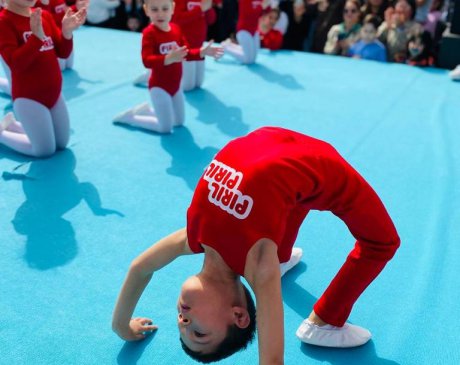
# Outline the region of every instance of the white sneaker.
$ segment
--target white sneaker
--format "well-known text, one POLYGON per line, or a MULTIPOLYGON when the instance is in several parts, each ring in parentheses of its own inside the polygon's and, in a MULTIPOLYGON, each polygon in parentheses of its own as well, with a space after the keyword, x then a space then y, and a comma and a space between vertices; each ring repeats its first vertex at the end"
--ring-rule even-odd
POLYGON ((15 120, 14 114, 12 112, 8 112, 1 121, 0 124, 0 133, 1 133, 9 127, 15 120))
POLYGON ((303 252, 301 248, 297 247, 293 247, 291 254, 291 256, 288 262, 282 263, 280 265, 280 269, 281 277, 288 271, 298 264, 300 262, 303 252))
POLYGON ((305 319, 296 331, 296 335, 302 342, 313 345, 326 347, 343 348, 355 347, 360 346, 368 342, 372 335, 368 330, 358 326, 346 323, 342 327, 338 327, 330 325, 319 326, 312 323, 309 319, 305 319))
POLYGON ((460 81, 460 65, 457 65, 456 68, 449 72, 449 75, 451 79, 456 81, 460 81))

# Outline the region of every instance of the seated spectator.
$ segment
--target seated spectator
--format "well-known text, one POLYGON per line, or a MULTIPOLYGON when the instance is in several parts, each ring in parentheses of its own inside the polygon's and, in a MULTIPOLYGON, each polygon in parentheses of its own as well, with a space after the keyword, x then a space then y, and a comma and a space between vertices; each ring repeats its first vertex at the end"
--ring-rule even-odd
POLYGON ((329 54, 341 55, 345 56, 348 55, 349 47, 359 39, 361 26, 360 21, 360 4, 358 0, 347 0, 343 12, 343 22, 332 27, 329 32, 327 41, 324 49, 324 53, 329 54))
POLYGON ((259 33, 261 42, 261 47, 266 48, 272 50, 277 50, 281 48, 283 41, 283 34, 278 30, 274 28, 280 16, 280 10, 275 8, 270 8, 265 11, 260 18, 258 28, 259 33))
POLYGON ((379 18, 369 13, 364 19, 360 34, 361 39, 357 42, 352 45, 349 50, 349 56, 356 58, 371 60, 377 61, 386 62, 386 51, 385 47, 377 38, 377 30, 380 23, 379 18))
POLYGON ((408 53, 409 57, 406 63, 413 66, 419 66, 423 67, 428 66, 432 66, 434 63, 434 59, 432 55, 432 40, 430 34, 426 31, 422 31, 424 32, 413 35, 409 38, 408 45, 408 53))
POLYGON ((119 28, 120 25, 116 16, 116 9, 121 5, 120 0, 90 0, 89 6, 87 10, 87 19, 86 24, 96 26, 110 28, 119 28))
POLYGON ((379 40, 386 46, 387 52, 387 61, 405 63, 408 57, 407 48, 409 38, 413 35, 421 32, 422 30, 420 25, 413 20, 416 6, 414 0, 397 0, 394 10, 391 6, 385 11, 385 20, 378 29, 379 40))
POLYGON ((388 7, 389 5, 389 1, 387 0, 364 0, 364 4, 361 8, 361 12, 363 18, 370 14, 375 16, 380 20, 380 24, 384 19, 385 11, 388 7))

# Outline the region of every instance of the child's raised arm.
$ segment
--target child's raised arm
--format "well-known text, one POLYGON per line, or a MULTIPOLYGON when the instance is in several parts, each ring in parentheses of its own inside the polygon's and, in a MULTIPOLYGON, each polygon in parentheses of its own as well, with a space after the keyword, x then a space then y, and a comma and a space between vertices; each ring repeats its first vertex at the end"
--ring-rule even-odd
POLYGON ((158 327, 152 325, 152 321, 148 318, 131 318, 139 299, 150 280, 154 272, 165 266, 181 255, 185 255, 194 253, 189 249, 187 240, 186 229, 183 228, 162 239, 153 245, 132 261, 128 273, 117 300, 112 320, 112 329, 123 339, 130 341, 140 340, 145 337, 144 332, 154 330, 158 327))

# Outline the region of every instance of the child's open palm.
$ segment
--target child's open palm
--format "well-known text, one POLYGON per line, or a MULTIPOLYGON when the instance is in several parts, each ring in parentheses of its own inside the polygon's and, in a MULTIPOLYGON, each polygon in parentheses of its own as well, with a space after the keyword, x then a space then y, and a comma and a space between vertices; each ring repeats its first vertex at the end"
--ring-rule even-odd
POLYGON ((85 6, 76 12, 74 12, 69 8, 66 12, 62 20, 62 32, 64 37, 68 39, 72 38, 72 33, 85 22, 86 18, 87 10, 85 6))
POLYGON ((224 49, 221 47, 212 47, 213 43, 212 39, 207 45, 201 48, 200 53, 201 56, 210 56, 216 59, 218 59, 222 57, 224 53, 224 49))

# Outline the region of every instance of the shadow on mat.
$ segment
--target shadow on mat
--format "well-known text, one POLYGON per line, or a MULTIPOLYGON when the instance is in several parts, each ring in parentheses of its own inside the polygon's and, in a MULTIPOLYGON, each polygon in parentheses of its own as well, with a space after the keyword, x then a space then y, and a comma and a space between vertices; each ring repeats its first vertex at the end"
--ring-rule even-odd
POLYGON ((365 345, 355 348, 345 349, 323 348, 305 344, 301 344, 301 351, 307 356, 322 362, 326 362, 332 365, 401 365, 394 361, 378 357, 376 351, 374 342, 371 340, 365 345))
POLYGON ((212 159, 218 150, 212 147, 206 147, 202 148, 196 144, 190 131, 185 127, 175 128, 173 135, 161 135, 161 146, 172 156, 171 165, 167 170, 168 174, 182 178, 186 183, 189 189, 193 191, 206 166, 210 163, 212 159))
POLYGON ((73 69, 66 69, 63 73, 63 77, 64 79, 62 92, 66 100, 70 100, 78 97, 85 94, 86 90, 80 86, 83 82, 90 85, 101 84, 103 81, 97 81, 81 78, 77 71, 73 69))
POLYGON ((304 89, 302 85, 298 83, 296 79, 292 75, 288 74, 283 74, 273 70, 261 64, 256 63, 247 66, 248 70, 258 75, 268 82, 278 84, 283 87, 288 89, 295 90, 300 90, 304 89))
POLYGON ((2 176, 4 180, 16 180, 22 182, 25 200, 17 210, 12 222, 16 232, 27 237, 24 257, 30 267, 39 270, 45 270, 67 264, 76 257, 78 249, 75 233, 72 223, 62 217, 85 200, 94 215, 101 216, 111 214, 124 215, 114 210, 102 208, 99 194, 95 186, 88 182, 81 183, 75 174, 76 160, 72 151, 67 149, 54 155, 52 158, 33 161, 22 165, 12 173, 4 172, 2 176), (27 167, 28 172, 20 172, 27 167))
POLYGON ((137 364, 137 362, 141 357, 145 349, 150 343, 156 335, 156 331, 154 333, 146 337, 144 340, 132 342, 127 342, 124 344, 117 357, 117 365, 130 365, 137 364))
POLYGON ((245 124, 242 119, 242 112, 240 108, 233 106, 229 106, 225 104, 213 94, 204 89, 198 89, 185 93, 186 101, 198 110, 198 115, 197 119, 206 124, 214 124, 225 134, 233 137, 237 137, 246 134, 249 130, 249 125, 245 124))

